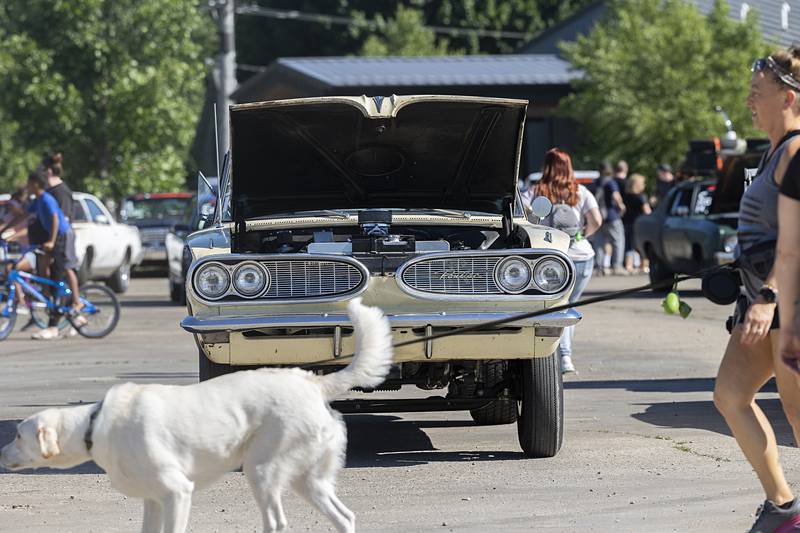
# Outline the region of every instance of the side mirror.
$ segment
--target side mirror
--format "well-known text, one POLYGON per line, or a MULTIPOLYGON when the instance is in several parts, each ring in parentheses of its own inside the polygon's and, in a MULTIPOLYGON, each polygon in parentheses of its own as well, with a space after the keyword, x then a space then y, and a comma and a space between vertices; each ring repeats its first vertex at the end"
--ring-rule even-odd
POLYGON ((553 206, 552 202, 546 197, 542 196, 536 196, 531 203, 531 211, 533 216, 541 219, 547 216, 552 212, 553 206))
POLYGON ((106 225, 110 223, 109 218, 102 214, 99 214, 94 217, 94 221, 99 224, 106 224, 106 225))

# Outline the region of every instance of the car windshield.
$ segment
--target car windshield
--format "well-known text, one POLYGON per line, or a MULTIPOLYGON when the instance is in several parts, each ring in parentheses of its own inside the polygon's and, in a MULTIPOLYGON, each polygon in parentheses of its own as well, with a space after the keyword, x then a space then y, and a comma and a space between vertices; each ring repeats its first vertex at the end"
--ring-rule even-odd
POLYGON ((183 219, 187 218, 187 214, 191 213, 191 198, 153 198, 137 200, 129 200, 125 202, 121 213, 123 221, 135 221, 149 219, 183 219))

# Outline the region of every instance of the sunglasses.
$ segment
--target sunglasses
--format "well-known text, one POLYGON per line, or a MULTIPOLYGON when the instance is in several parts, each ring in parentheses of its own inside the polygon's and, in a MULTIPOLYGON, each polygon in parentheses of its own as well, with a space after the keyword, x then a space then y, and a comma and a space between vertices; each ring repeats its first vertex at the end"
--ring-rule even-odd
POLYGON ((769 56, 764 58, 756 59, 751 66, 751 72, 761 72, 768 69, 782 82, 795 90, 800 91, 800 80, 796 79, 793 74, 777 64, 771 56, 769 56))

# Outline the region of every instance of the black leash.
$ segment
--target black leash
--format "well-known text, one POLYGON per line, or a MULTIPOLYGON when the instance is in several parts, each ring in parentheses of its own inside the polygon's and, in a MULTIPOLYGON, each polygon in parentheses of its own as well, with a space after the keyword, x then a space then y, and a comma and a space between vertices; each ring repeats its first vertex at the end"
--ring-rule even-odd
MULTIPOLYGON (((692 279, 699 279, 714 271, 737 268, 732 264, 724 264, 711 267, 688 275, 676 276, 672 279, 667 279, 662 281, 604 294, 557 306, 515 315, 501 319, 462 327, 447 331, 394 344, 392 348, 397 348, 476 331, 481 331, 508 323, 540 316, 569 309, 612 300, 646 290, 663 288, 692 279)), ((349 354, 304 365, 300 368, 309 368, 334 362, 342 362, 350 359, 356 354, 349 354)))

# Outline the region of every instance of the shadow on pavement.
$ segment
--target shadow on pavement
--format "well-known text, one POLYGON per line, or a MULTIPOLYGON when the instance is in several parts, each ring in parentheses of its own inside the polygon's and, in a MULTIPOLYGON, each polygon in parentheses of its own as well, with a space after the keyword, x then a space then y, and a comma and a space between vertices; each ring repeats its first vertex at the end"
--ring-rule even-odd
POLYGON ((520 452, 499 451, 495 452, 457 451, 440 451, 434 447, 424 428, 439 427, 459 428, 464 427, 475 427, 474 422, 468 420, 454 421, 419 421, 407 420, 391 415, 345 415, 348 432, 347 467, 404 467, 425 464, 431 462, 463 462, 513 460, 521 459, 525 456, 520 452))
MULTIPOLYGON (((683 378, 681 379, 624 380, 586 381, 570 381, 564 383, 564 389, 569 390, 580 390, 617 389, 635 392, 667 392, 678 393, 701 392, 713 393, 715 378, 683 378)), ((774 379, 770 379, 759 392, 768 393, 776 393, 777 389, 774 379)))
MULTIPOLYGON (((703 429, 731 437, 731 433, 723 418, 718 412, 712 401, 702 401, 671 402, 650 404, 634 404, 636 405, 648 405, 644 412, 632 414, 632 418, 655 426, 673 428, 690 428, 703 429)), ((779 399, 756 400, 769 420, 774 430, 778 444, 784 446, 795 447, 794 439, 791 428, 785 416, 779 399)))
MULTIPOLYGON (((649 289, 647 289, 618 298, 621 299, 657 299, 661 300, 665 297, 666 293, 657 293, 649 289)), ((696 289, 686 290, 682 290, 679 284, 678 291, 680 294, 681 298, 690 298, 695 297, 700 298, 704 298, 701 290, 696 289)), ((596 297, 607 294, 614 291, 587 290, 583 293, 582 298, 596 297)), ((626 287, 625 288, 621 288, 618 290, 625 290, 632 287, 626 287)))
POLYGON ((148 307, 174 307, 176 308, 181 307, 171 301, 167 295, 162 299, 120 299, 120 303, 121 307, 141 308, 148 307))

